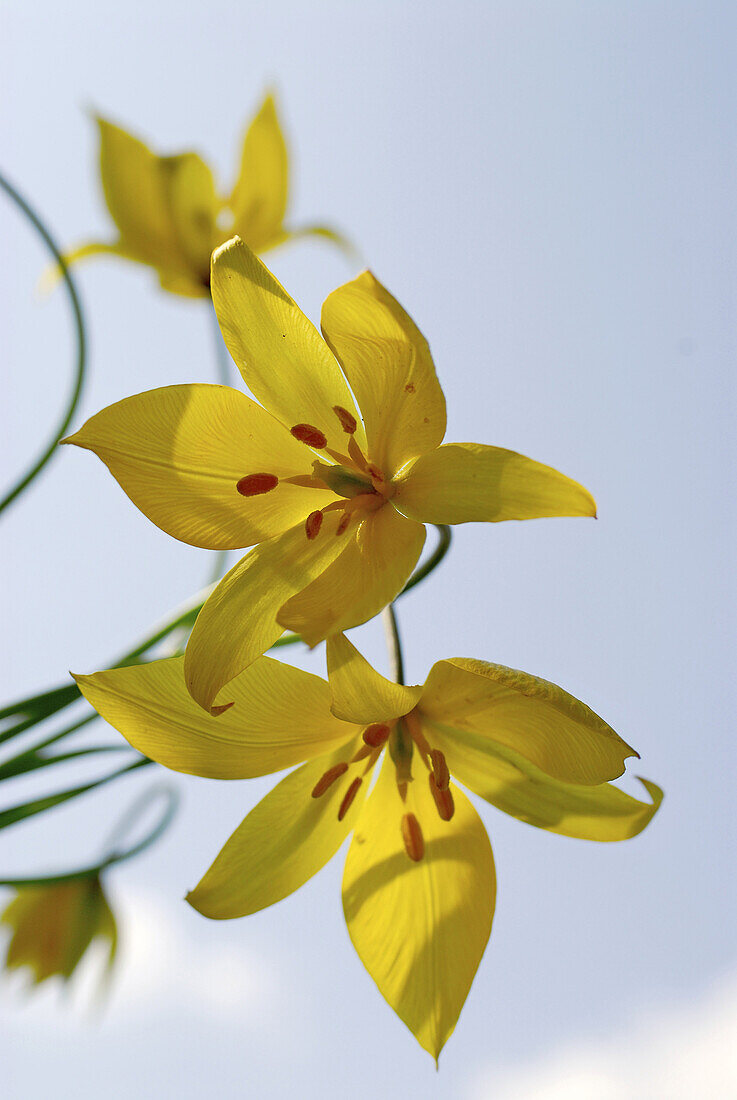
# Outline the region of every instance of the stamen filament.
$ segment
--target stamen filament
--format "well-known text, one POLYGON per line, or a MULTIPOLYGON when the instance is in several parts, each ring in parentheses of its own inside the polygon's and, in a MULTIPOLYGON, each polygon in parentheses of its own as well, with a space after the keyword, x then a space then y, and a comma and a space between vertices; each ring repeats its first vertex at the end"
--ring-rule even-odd
POLYGON ((324 490, 329 490, 329 487, 319 478, 312 475, 295 475, 281 480, 285 483, 303 487, 324 490))
POLYGON ((349 442, 348 449, 348 453, 353 463, 360 469, 367 473, 370 473, 370 464, 363 454, 358 444, 353 436, 352 436, 349 442))

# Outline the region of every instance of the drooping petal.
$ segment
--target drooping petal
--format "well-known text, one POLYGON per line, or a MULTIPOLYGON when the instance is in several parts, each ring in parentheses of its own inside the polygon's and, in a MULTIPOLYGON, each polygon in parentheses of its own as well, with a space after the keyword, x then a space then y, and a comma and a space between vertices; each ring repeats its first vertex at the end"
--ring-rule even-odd
POLYGON ((347 856, 343 884, 343 906, 349 933, 359 956, 387 1001, 428 1052, 436 1058, 453 1030, 472 983, 491 930, 496 888, 493 856, 484 825, 463 793, 454 788, 455 814, 449 822, 439 819, 423 767, 409 786, 406 804, 399 798, 392 763, 388 758, 359 821, 347 856), (424 855, 416 862, 410 859, 404 847, 400 821, 406 813, 414 814, 424 837, 424 855))
POLYGON ((267 657, 261 657, 230 683, 230 695, 236 705, 216 717, 206 713, 193 701, 184 684, 184 658, 173 658, 74 677, 82 693, 91 705, 140 752, 170 769, 214 779, 243 779, 275 772, 332 750, 336 743, 342 743, 355 736, 355 729, 330 714, 330 693, 325 680, 267 657))
POLYGON ((244 557, 222 580, 206 602, 195 623, 185 654, 185 679, 192 698, 209 711, 219 691, 274 643, 284 630, 283 625, 277 622, 277 613, 287 599, 307 586, 341 553, 349 534, 336 535, 338 517, 335 512, 326 514, 319 537, 307 539, 304 524, 300 524, 280 536, 258 546, 244 557))
POLYGON ((230 205, 234 215, 234 232, 241 236, 254 251, 259 251, 271 244, 279 236, 286 210, 288 193, 288 155, 273 96, 269 94, 265 98, 258 112, 248 128, 243 145, 239 176, 230 198, 230 205))
POLYGON ((364 772, 365 762, 351 767, 318 798, 311 797, 318 781, 330 767, 350 757, 348 748, 311 761, 286 777, 251 811, 232 835, 196 888, 187 895, 187 901, 204 916, 214 919, 227 919, 245 916, 277 902, 303 885, 333 856, 354 826, 362 807, 368 781, 362 783, 352 803, 340 821, 338 814, 349 785, 364 772))
POLYGON ((142 261, 157 266, 184 266, 184 259, 176 240, 160 159, 140 140, 124 130, 102 118, 97 118, 100 140, 100 161, 102 185, 108 209, 120 232, 121 242, 142 261))
POLYGON ((642 802, 609 783, 593 786, 564 783, 552 778, 519 754, 478 734, 423 723, 425 734, 433 747, 442 751, 453 776, 475 793, 511 816, 540 828, 567 836, 596 841, 620 841, 637 835, 647 826, 662 802, 663 794, 659 787, 645 779, 640 779, 652 801, 642 802))
POLYGON ((329 683, 332 700, 332 713, 342 720, 363 725, 388 721, 409 713, 418 702, 423 690, 421 686, 409 687, 387 680, 374 669, 341 632, 328 638, 326 650, 329 683))
POLYGON ((364 520, 339 557, 307 587, 284 603, 277 615, 280 624, 300 634, 309 645, 313 646, 329 636, 365 622, 381 611, 401 590, 419 558, 425 539, 425 530, 421 525, 405 518, 390 506, 385 506, 364 520))
MULTIPOLYGON (((358 419, 357 410, 339 365, 313 325, 265 266, 240 238, 234 238, 215 251, 212 262, 211 288, 214 305, 224 340, 247 385, 256 398, 289 428, 306 424, 323 434, 330 447, 344 452, 347 444, 346 434, 333 408, 340 407, 358 419)), ((357 436, 359 444, 363 441, 363 429, 359 422, 357 436)))
POLYGON ((236 549, 270 538, 295 524, 312 510, 333 500, 333 494, 280 482, 272 491, 246 498, 236 488, 238 480, 251 473, 269 473, 279 478, 311 473, 310 451, 290 436, 278 421, 239 391, 222 386, 195 384, 166 387, 127 398, 101 411, 65 441, 96 452, 136 506, 161 529, 184 542, 211 549, 236 549))
POLYGON ((106 939, 108 943, 108 967, 112 966, 117 939, 115 920, 98 878, 90 877, 61 883, 22 887, 0 916, 0 923, 12 929, 4 964, 7 971, 26 967, 32 971, 32 980, 36 985, 54 976, 69 981, 93 939, 106 939))
POLYGON ((455 524, 476 521, 493 522, 563 516, 596 516, 596 505, 588 491, 581 485, 555 470, 509 450, 472 443, 453 443, 444 445, 417 460, 398 484, 393 501, 405 515, 423 522, 455 524))
POLYGON ((566 783, 596 785, 618 777, 624 772, 624 759, 637 753, 590 708, 557 686, 543 679, 499 665, 473 659, 455 658, 436 663, 430 671, 420 703, 420 709, 430 722, 475 735, 511 749, 554 778, 566 783))
POLYGON ((326 340, 341 363, 363 414, 370 457, 390 478, 410 459, 436 448, 441 443, 446 427, 445 402, 426 340, 400 305, 368 270, 359 277, 331 293, 323 305, 321 323, 326 340))

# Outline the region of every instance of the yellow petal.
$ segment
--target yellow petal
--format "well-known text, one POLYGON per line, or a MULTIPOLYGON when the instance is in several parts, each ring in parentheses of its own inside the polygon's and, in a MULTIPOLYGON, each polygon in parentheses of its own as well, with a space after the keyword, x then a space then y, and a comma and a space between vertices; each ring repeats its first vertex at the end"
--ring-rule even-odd
POLYGON ((274 242, 279 236, 286 210, 288 189, 288 155, 273 96, 268 94, 246 133, 242 153, 239 177, 229 201, 234 215, 234 232, 243 238, 254 251, 260 251, 274 242))
POLYGON ((168 207, 176 239, 189 269, 196 273, 205 289, 209 287, 210 257, 216 242, 216 221, 220 206, 211 170, 198 154, 186 153, 179 155, 159 158, 159 164, 168 207))
POLYGON ((409 460, 435 448, 441 443, 446 427, 445 400, 437 378, 427 342, 406 312, 370 272, 366 271, 353 281, 337 289, 324 302, 321 321, 325 338, 341 363, 364 417, 370 460, 376 463, 390 478, 409 460))
POLYGON ((332 493, 306 489, 281 482, 273 491, 244 498, 235 488, 240 479, 251 473, 269 473, 281 478, 311 471, 311 452, 287 433, 279 422, 239 391, 220 386, 199 384, 166 387, 127 398, 93 416, 68 442, 96 452, 137 507, 160 528, 181 541, 212 549, 240 548, 275 536, 334 498, 332 493))
MULTIPOLYGON (((235 237, 216 251, 213 257, 211 284, 213 301, 224 340, 247 385, 256 398, 288 427, 307 424, 321 431, 331 447, 344 453, 348 439, 334 408, 339 407, 358 417, 354 402, 339 366, 315 328, 269 271, 241 239, 235 237)), ((362 426, 358 423, 357 442, 363 443, 362 426)))
POLYGON ((652 801, 640 801, 609 783, 593 786, 563 783, 550 777, 519 754, 478 734, 457 731, 423 722, 424 732, 433 748, 441 749, 453 776, 475 793, 517 819, 555 833, 595 841, 619 841, 635 836, 647 826, 662 802, 663 794, 659 787, 645 779, 640 779, 652 801))
POLYGON ((98 118, 102 185, 107 205, 120 233, 121 255, 156 267, 164 288, 188 296, 208 295, 210 253, 215 244, 216 220, 220 205, 210 170, 197 154, 188 153, 172 156, 157 156, 142 141, 106 120, 98 118))
POLYGON ((406 519, 387 504, 363 521, 338 558, 313 583, 284 603, 277 615, 280 624, 300 634, 311 647, 331 635, 350 628, 368 620, 381 611, 402 589, 420 556, 425 538, 425 531, 422 525, 406 519))
POLYGON ((360 818, 347 856, 343 884, 344 913, 353 945, 384 997, 426 1050, 436 1058, 452 1032, 466 998, 490 934, 496 891, 493 857, 487 834, 475 810, 462 793, 454 788, 455 814, 450 822, 441 821, 429 791, 427 775, 420 764, 404 804, 398 795, 392 762, 388 759, 360 818), (424 857, 418 862, 411 861, 404 848, 400 823, 404 813, 415 814, 424 838, 424 857))
POLYGON ((176 240, 159 158, 141 141, 121 128, 101 118, 97 118, 100 140, 100 161, 102 184, 107 206, 120 232, 121 242, 143 262, 158 266, 181 266, 185 262, 176 240))
POLYGON ((276 538, 261 544, 243 558, 222 580, 206 602, 195 623, 185 654, 185 679, 192 698, 209 711, 219 691, 274 643, 284 630, 276 618, 278 610, 290 596, 304 588, 339 555, 349 534, 336 535, 338 516, 333 512, 326 515, 319 536, 311 541, 306 537, 304 524, 300 524, 276 538))
POLYGON ((230 683, 230 695, 235 705, 216 717, 207 714, 191 699, 184 682, 184 658, 175 658, 100 672, 87 676, 74 676, 79 688, 90 704, 140 752, 172 770, 218 779, 244 779, 277 771, 332 750, 335 745, 355 735, 354 729, 331 715, 329 688, 323 679, 267 657, 261 657, 230 683))
POLYGON ((596 785, 615 778, 623 774, 625 758, 638 754, 586 705, 549 681, 498 665, 473 659, 456 658, 435 663, 431 670, 420 703, 421 712, 431 723, 476 735, 517 752, 549 775, 565 783, 596 785))
POLYGON ((406 516, 425 522, 454 524, 475 521, 521 520, 557 516, 596 516, 595 501, 585 488, 557 471, 514 452, 500 448, 471 443, 445 444, 433 452, 419 458, 398 484, 393 501, 406 516))
POLYGON ((227 842, 201 881, 186 899, 199 912, 212 919, 227 919, 245 916, 273 904, 298 889, 332 857, 353 827, 361 810, 368 780, 364 781, 342 821, 337 820, 339 809, 351 783, 362 774, 365 763, 354 765, 317 799, 311 793, 321 776, 332 766, 350 756, 350 746, 343 750, 316 759, 288 775, 251 811, 227 842))
POLYGON ((392 720, 410 712, 418 702, 423 690, 421 686, 409 687, 397 684, 386 679, 373 668, 342 633, 328 638, 326 650, 329 683, 332 700, 332 713, 345 721, 365 725, 392 720))

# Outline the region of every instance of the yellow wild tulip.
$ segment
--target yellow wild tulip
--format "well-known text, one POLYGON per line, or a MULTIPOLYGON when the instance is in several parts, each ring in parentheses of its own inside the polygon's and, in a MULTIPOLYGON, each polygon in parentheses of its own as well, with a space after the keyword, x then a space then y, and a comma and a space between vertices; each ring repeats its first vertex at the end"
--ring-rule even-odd
POLYGON ((347 247, 340 235, 324 225, 290 229, 284 224, 288 195, 288 155, 273 96, 267 95, 248 129, 242 151, 239 176, 229 196, 218 194, 211 168, 194 152, 164 156, 154 153, 142 141, 107 120, 98 117, 101 180, 105 201, 120 236, 113 242, 90 242, 79 247, 66 258, 68 264, 92 255, 111 254, 156 268, 163 289, 188 297, 209 296, 210 256, 216 247, 237 233, 257 252, 262 253, 294 237, 317 235, 347 247))
POLYGON ((75 677, 84 697, 140 752, 176 771, 217 779, 246 779, 298 765, 245 818, 187 899, 201 914, 214 919, 238 918, 262 909, 293 893, 320 869, 353 831, 343 879, 343 910, 354 946, 385 999, 435 1059, 457 1023, 490 934, 496 894, 494 862, 487 832, 471 803, 451 778, 510 815, 551 832, 597 841, 617 841, 634 836, 648 824, 663 798, 658 786, 642 779, 651 802, 639 802, 608 782, 624 773, 624 759, 637 753, 588 707, 548 681, 479 660, 453 659, 435 663, 423 687, 393 684, 376 672, 342 634, 327 643, 329 685, 320 678, 263 656, 230 683, 235 708, 215 719, 197 707, 185 688, 182 657, 75 677))
POLYGON ((130 397, 98 413, 66 441, 96 452, 141 511, 167 533, 189 544, 217 550, 256 546, 220 582, 197 619, 186 651, 185 678, 195 701, 215 714, 230 702, 215 704, 219 691, 290 628, 311 645, 373 617, 401 591, 422 552, 426 522, 441 524, 595 515, 595 503, 586 489, 557 471, 511 451, 473 443, 442 444, 446 426, 445 403, 427 343, 407 313, 369 271, 336 290, 323 303, 321 335, 244 241, 236 238, 215 251, 212 264, 212 298, 225 342, 258 404, 233 388, 211 385, 171 386, 130 397))
POLYGON ((99 877, 94 876, 45 885, 22 886, 16 889, 15 895, 0 916, 0 923, 13 931, 7 947, 4 965, 6 971, 27 968, 31 973, 31 983, 37 985, 53 977, 60 977, 65 983, 69 980, 93 941, 99 939, 109 941, 108 969, 113 966, 117 945, 117 933, 115 919, 103 890, 99 877))

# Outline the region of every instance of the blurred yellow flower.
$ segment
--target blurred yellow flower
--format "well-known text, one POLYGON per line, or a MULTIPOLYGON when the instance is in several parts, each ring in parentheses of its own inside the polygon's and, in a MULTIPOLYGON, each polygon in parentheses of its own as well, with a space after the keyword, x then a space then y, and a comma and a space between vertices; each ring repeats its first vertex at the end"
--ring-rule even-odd
POLYGON ((3 967, 8 971, 27 967, 32 973, 31 982, 36 985, 56 976, 68 982, 94 939, 107 940, 109 945, 108 968, 113 965, 117 944, 116 921, 103 891, 99 877, 94 876, 52 884, 19 887, 0 917, 0 923, 12 930, 3 967))
POLYGON ((125 399, 94 416, 67 441, 96 452, 132 500, 157 526, 184 542, 212 549, 235 549, 260 544, 223 578, 197 618, 186 652, 186 679, 193 697, 206 709, 223 710, 214 701, 221 689, 276 641, 286 627, 298 632, 310 646, 373 617, 400 592, 421 554, 427 522, 441 524, 595 515, 595 503, 585 488, 553 469, 506 449, 471 443, 441 444, 446 430, 446 405, 427 343, 407 313, 369 271, 334 291, 323 305, 321 335, 244 241, 236 238, 215 251, 212 266, 213 301, 225 342, 258 404, 230 387, 187 385, 162 388, 125 399))
POLYGON ((211 170, 198 154, 191 152, 167 156, 156 155, 142 141, 103 118, 97 117, 100 137, 100 170, 105 201, 119 232, 118 241, 86 243, 66 257, 67 263, 106 252, 156 268, 163 289, 188 297, 209 296, 210 258, 213 249, 237 233, 260 253, 297 236, 314 235, 325 237, 345 247, 346 241, 325 225, 291 229, 284 225, 288 194, 288 156, 273 97, 267 95, 246 133, 238 179, 229 197, 218 195, 211 170))
POLYGON ((436 1058, 455 1026, 490 935, 496 892, 494 861, 485 828, 468 799, 451 781, 451 774, 471 791, 516 818, 552 832, 597 841, 621 841, 642 831, 663 799, 659 787, 642 779, 652 802, 640 802, 607 782, 623 774, 625 758, 637 754, 588 707, 548 681, 479 660, 453 659, 436 662, 423 686, 409 687, 389 682, 374 670, 343 635, 335 635, 327 643, 329 682, 263 656, 231 682, 234 709, 214 719, 197 707, 185 688, 182 657, 76 677, 84 697, 139 751, 173 770, 215 779, 241 779, 267 774, 307 761, 283 779, 244 819, 187 900, 208 918, 239 918, 271 905, 299 888, 332 857, 352 830, 343 881, 343 908, 353 944, 381 993, 426 1050, 436 1058), (369 794, 374 769, 382 762, 379 776, 369 794))

